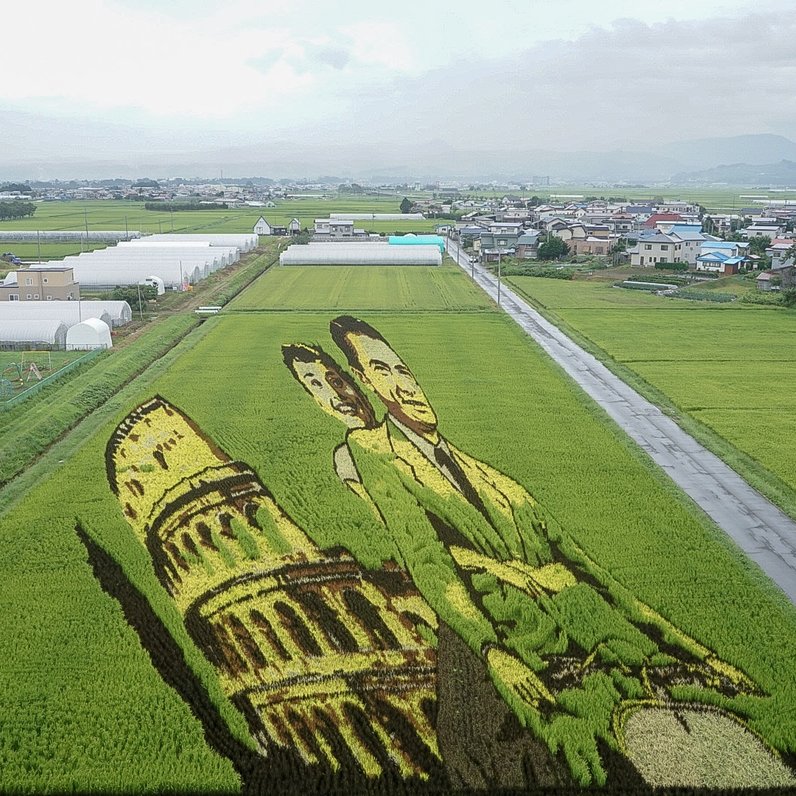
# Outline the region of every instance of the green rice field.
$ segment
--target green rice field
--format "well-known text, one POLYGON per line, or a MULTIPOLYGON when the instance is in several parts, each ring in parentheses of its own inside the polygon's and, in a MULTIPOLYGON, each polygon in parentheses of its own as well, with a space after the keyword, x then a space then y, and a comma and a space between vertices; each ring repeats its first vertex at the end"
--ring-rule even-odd
POLYGON ((296 266, 274 268, 234 302, 230 309, 245 310, 320 310, 324 309, 371 310, 486 310, 492 303, 483 292, 468 280, 462 279, 459 269, 452 265, 398 268, 389 266, 328 266, 324 267, 296 266))
MULTIPOLYGON (((123 230, 138 231, 146 234, 176 232, 183 233, 203 232, 210 233, 250 233, 261 215, 266 217, 271 224, 288 224, 292 218, 297 217, 303 228, 313 228, 315 218, 323 218, 334 212, 398 213, 402 196, 389 198, 341 197, 326 200, 314 199, 297 199, 277 200, 277 208, 252 207, 194 211, 152 211, 144 209, 144 202, 124 201, 67 201, 39 202, 34 217, 0 222, 0 230, 63 230, 84 231, 87 225, 89 230, 123 230)), ((438 222, 435 218, 416 221, 357 221, 356 226, 375 232, 431 232, 438 222)))
MULTIPOLYGON (((515 325, 475 289, 461 270, 443 268, 275 268, 258 279, 226 310, 190 331, 167 355, 107 399, 100 420, 77 427, 68 457, 57 447, 37 461, 35 483, 0 515, 0 792, 436 793, 539 789, 639 792, 661 784, 699 790, 731 785, 795 787, 796 608, 695 509, 515 325), (349 311, 380 336, 354 370, 337 329, 365 329, 340 314, 349 311), (398 404, 414 418, 433 455, 396 425, 398 404), (302 366, 319 362, 314 345, 331 357, 301 381, 302 366), (444 444, 430 432, 429 405, 444 444), (284 364, 289 351, 298 352, 291 372, 284 364)), ((699 311, 659 312, 675 328, 699 311)))
POLYGON ((792 420, 793 385, 796 381, 796 311, 736 303, 720 305, 683 301, 622 290, 601 282, 552 280, 539 278, 513 277, 511 284, 587 339, 615 361, 622 364, 669 399, 679 409, 699 421, 790 487, 796 490, 796 426, 792 420))

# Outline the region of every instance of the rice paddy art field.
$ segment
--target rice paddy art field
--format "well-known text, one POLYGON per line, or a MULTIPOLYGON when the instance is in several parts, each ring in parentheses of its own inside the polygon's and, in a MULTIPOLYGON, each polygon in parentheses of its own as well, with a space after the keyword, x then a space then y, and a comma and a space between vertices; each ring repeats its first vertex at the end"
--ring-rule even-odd
POLYGON ((541 787, 643 790, 652 786, 795 786, 796 609, 629 444, 511 321, 472 294, 464 273, 407 268, 408 291, 395 293, 395 276, 375 269, 360 293, 346 269, 317 269, 286 285, 300 269, 274 269, 237 300, 253 312, 226 311, 187 335, 169 367, 143 374, 112 398, 113 417, 0 518, 0 790, 406 793, 541 787), (369 295, 374 309, 348 313, 369 295))
POLYGON ((617 362, 628 368, 681 410, 717 434, 750 459, 745 466, 767 471, 782 485, 767 493, 792 513, 796 510, 796 419, 793 412, 793 386, 796 382, 796 311, 741 304, 712 305, 647 295, 641 296, 600 283, 514 277, 510 283, 579 333, 617 362))
POLYGON ((332 308, 355 310, 398 310, 419 311, 423 310, 480 311, 491 307, 492 303, 484 293, 469 280, 461 278, 460 270, 456 266, 450 264, 441 266, 396 267, 392 266, 295 266, 274 268, 235 301, 231 308, 238 310, 314 310, 332 308))

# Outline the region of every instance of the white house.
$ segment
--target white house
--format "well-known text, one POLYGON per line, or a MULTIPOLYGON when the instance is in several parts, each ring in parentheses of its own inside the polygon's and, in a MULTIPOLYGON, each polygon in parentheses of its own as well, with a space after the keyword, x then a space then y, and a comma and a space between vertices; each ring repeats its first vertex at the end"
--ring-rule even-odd
POLYGON ((354 236, 354 221, 349 219, 337 219, 329 218, 327 219, 315 219, 314 231, 316 235, 327 235, 333 238, 350 238, 354 236))
POLYGON ((675 236, 658 233, 639 238, 637 245, 628 251, 631 256, 631 266, 638 267, 653 267, 659 263, 673 263, 682 261, 682 250, 683 242, 675 236))
POLYGON ((780 237, 784 232, 784 227, 774 224, 764 224, 754 223, 749 226, 741 230, 740 234, 747 239, 758 236, 767 237, 774 239, 780 237))
POLYGON ((288 225, 288 231, 290 235, 298 235, 301 231, 301 224, 298 218, 293 217, 288 225))
POLYGON ((272 230, 271 226, 264 217, 261 216, 256 223, 253 229, 253 233, 259 235, 263 235, 267 236, 272 234, 272 230))

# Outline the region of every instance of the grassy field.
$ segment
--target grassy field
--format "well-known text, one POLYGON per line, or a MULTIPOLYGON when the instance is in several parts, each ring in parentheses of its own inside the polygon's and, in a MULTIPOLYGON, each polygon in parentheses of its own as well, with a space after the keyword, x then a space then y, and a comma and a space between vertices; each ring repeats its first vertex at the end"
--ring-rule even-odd
MULTIPOLYGON (((42 261, 60 259, 70 255, 80 254, 82 252, 105 248, 105 245, 92 242, 88 244, 74 243, 43 243, 39 244, 27 242, 22 243, 3 241, 0 246, 4 251, 8 251, 25 261, 42 259, 42 261)), ((0 268, 14 270, 13 265, 0 261, 0 268)))
MULTIPOLYGON (((352 198, 341 197, 327 200, 309 199, 278 200, 277 208, 253 207, 212 210, 168 212, 145 210, 143 202, 123 201, 40 202, 33 217, 17 220, 0 222, 0 230, 63 230, 84 231, 87 225, 89 230, 139 231, 146 234, 171 232, 250 233, 259 217, 263 215, 273 224, 286 224, 294 217, 298 217, 303 227, 313 228, 315 218, 327 217, 331 212, 353 212, 398 213, 401 197, 388 199, 352 198)), ((402 222, 364 221, 355 225, 375 232, 388 232, 432 231, 437 221, 432 219, 418 221, 402 222)))
POLYGON ((8 381, 15 394, 27 389, 38 382, 35 375, 30 373, 31 364, 35 365, 40 375, 45 378, 55 373, 66 365, 84 356, 86 352, 78 351, 0 351, 0 377, 8 381))
MULTIPOLYGON (((791 421, 792 387, 796 373, 796 311, 736 303, 720 305, 685 301, 621 290, 604 283, 583 281, 573 282, 514 276, 510 283, 577 331, 614 360, 623 365, 670 400, 679 409, 697 420, 796 491, 796 425, 791 421)), ((716 286, 716 290, 728 290, 727 286, 716 286)), ((791 502, 785 506, 792 512, 791 502)))
MULTIPOLYGON (((0 600, 5 607, 0 620, 0 790, 40 792, 85 791, 235 791, 242 775, 262 789, 302 792, 316 790, 348 792, 367 787, 338 746, 325 746, 343 762, 339 771, 310 765, 275 748, 252 769, 240 764, 256 747, 242 714, 229 699, 230 674, 219 675, 188 630, 177 602, 156 578, 152 561, 109 486, 105 447, 118 421, 156 393, 182 410, 228 455, 251 466, 285 512, 324 551, 343 545, 364 568, 381 568, 393 547, 368 505, 340 483, 333 469, 333 451, 343 440, 345 428, 314 405, 282 363, 281 345, 295 342, 318 343, 343 362, 328 333, 335 308, 361 305, 367 296, 375 315, 364 313, 409 364, 440 417, 440 429, 447 441, 523 484, 597 564, 679 628, 756 682, 767 696, 715 699, 745 713, 751 726, 778 749, 796 751, 796 658, 796 610, 669 483, 505 316, 495 311, 464 314, 437 312, 454 304, 482 308, 461 272, 410 268, 410 287, 396 290, 392 275, 378 269, 362 291, 345 269, 279 270, 260 278, 235 305, 305 312, 222 313, 188 335, 163 365, 145 372, 107 401, 91 433, 76 429, 68 457, 55 450, 36 466, 45 476, 0 519, 0 600), (109 596, 127 580, 137 608, 109 596), (162 625, 166 632, 153 647, 144 638, 162 625), (329 297, 321 312, 308 286, 329 297), (74 529, 77 521, 86 530, 83 542, 74 529), (383 311, 392 304, 410 307, 402 311, 383 311), (422 295, 424 312, 412 311, 422 295)), ((501 602, 491 575, 475 578, 491 616, 506 616, 509 650, 532 661, 532 649, 544 649, 540 628, 514 606, 519 596, 507 586, 501 602)), ((567 692, 588 702, 568 707, 584 721, 564 731, 558 747, 572 751, 594 727, 595 700, 633 680, 615 668, 627 651, 620 643, 601 665, 616 673, 613 687, 600 670, 587 677, 588 687, 567 692)), ((456 660, 440 658, 439 678, 465 687, 456 660)), ((438 567, 440 554, 416 536, 419 561, 438 567)), ((396 789, 395 771, 372 786, 376 792, 396 789)), ((251 549, 254 524, 246 532, 233 523, 232 532, 251 549)), ((424 517, 406 514, 406 522, 419 533, 424 517)), ((230 545, 215 535, 200 552, 230 545)), ((573 627, 580 627, 590 611, 576 610, 573 627)), ((560 750, 555 763, 565 772, 570 768, 560 750)), ((238 628, 235 637, 245 654, 247 640, 238 628)), ((399 499, 389 484, 381 500, 399 499)), ((468 718, 481 729, 488 714, 468 718)), ((421 780, 408 784, 409 791, 423 791, 421 780)), ((468 692, 465 712, 478 702, 468 692)))
POLYGON ((0 351, 0 371, 15 364, 27 366, 34 362, 41 372, 57 370, 64 365, 82 356, 82 352, 76 351, 37 351, 0 351))
MULTIPOLYGON (((729 187, 716 188, 697 186, 678 187, 674 186, 629 187, 621 186, 610 187, 580 186, 558 186, 551 188, 530 188, 521 195, 534 195, 551 202, 562 203, 583 201, 575 196, 584 197, 595 196, 599 198, 619 197, 639 203, 660 198, 667 200, 681 200, 699 204, 714 212, 729 213, 737 213, 741 208, 760 206, 747 196, 766 197, 775 201, 790 199, 796 199, 796 191, 784 192, 768 192, 762 188, 758 190, 745 188, 729 187)), ((509 193, 516 195, 516 191, 492 191, 472 195, 501 197, 509 193)))
POLYGON ((262 310, 294 309, 307 310, 338 309, 353 310, 484 310, 491 306, 490 299, 470 281, 462 279, 459 269, 451 264, 438 267, 369 267, 327 266, 323 267, 297 266, 275 268, 231 305, 231 309, 262 310))

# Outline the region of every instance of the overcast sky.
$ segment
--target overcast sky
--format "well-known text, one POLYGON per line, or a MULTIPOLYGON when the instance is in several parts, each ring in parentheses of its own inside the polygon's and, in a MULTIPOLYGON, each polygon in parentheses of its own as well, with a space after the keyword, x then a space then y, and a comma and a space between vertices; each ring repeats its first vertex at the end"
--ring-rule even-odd
POLYGON ((171 152, 289 141, 297 145, 432 142, 463 149, 528 147, 558 150, 648 147, 651 143, 719 135, 773 133, 796 138, 796 17, 793 0, 637 0, 506 0, 448 3, 414 0, 385 4, 362 0, 331 3, 301 0, 40 0, 0 4, 4 64, 0 81, 0 149, 5 148, 5 160, 85 156, 109 157, 130 152, 171 152))

